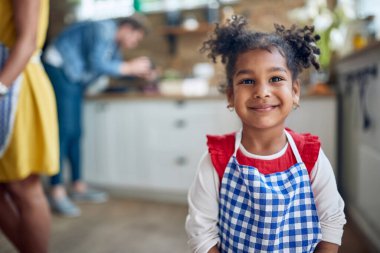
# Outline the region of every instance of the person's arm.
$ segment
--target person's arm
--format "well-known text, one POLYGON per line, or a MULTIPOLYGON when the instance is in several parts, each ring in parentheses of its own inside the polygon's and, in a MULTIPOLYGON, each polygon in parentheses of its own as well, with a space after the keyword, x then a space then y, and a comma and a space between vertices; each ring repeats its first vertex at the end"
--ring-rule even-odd
POLYGON ((344 211, 344 202, 338 191, 335 178, 332 167, 327 157, 321 148, 318 159, 311 173, 311 184, 313 192, 318 215, 321 225, 322 239, 315 251, 317 253, 334 253, 338 252, 339 245, 341 244, 341 240, 343 233, 343 227, 346 222, 344 211))
POLYGON ((90 43, 91 48, 87 57, 88 63, 92 71, 97 73, 101 75, 108 75, 116 77, 119 77, 123 75, 120 70, 123 62, 119 51, 118 50, 115 39, 115 32, 117 31, 117 27, 115 23, 110 21, 102 22, 97 21, 87 28, 91 34, 92 41, 90 43))
POLYGON ((213 166, 208 152, 206 152, 199 163, 197 172, 188 194, 189 212, 186 221, 186 230, 189 239, 188 242, 192 252, 201 253, 216 252, 217 248, 216 245, 220 242, 219 235, 219 230, 217 225, 218 221, 218 214, 219 208, 218 204, 219 200, 219 178, 213 166))
POLYGON ((40 10, 40 0, 13 0, 14 20, 17 35, 16 41, 12 48, 11 48, 9 56, 3 68, 0 72, 0 81, 4 84, 8 86, 14 81, 23 70, 31 57, 36 48, 37 40, 38 19, 40 10))
POLYGON ((96 22, 92 28, 93 29, 93 37, 96 42, 93 43, 93 47, 88 58, 90 67, 96 72, 103 75, 109 75, 117 77, 124 76, 134 76, 143 77, 149 74, 151 70, 151 63, 148 57, 140 57, 127 61, 123 61, 115 40, 115 24, 108 22, 96 22))

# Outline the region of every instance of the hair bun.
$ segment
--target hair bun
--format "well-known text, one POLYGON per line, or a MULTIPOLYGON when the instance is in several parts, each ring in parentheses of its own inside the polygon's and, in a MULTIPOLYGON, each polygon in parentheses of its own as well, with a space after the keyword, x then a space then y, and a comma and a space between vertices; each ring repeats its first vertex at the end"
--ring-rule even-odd
POLYGON ((227 21, 224 25, 216 24, 216 26, 213 35, 210 39, 204 42, 202 48, 199 50, 202 52, 209 51, 207 56, 213 60, 213 62, 216 62, 216 56, 222 56, 222 62, 225 63, 228 57, 228 53, 225 52, 236 52, 235 47, 240 45, 244 36, 246 32, 247 20, 242 16, 233 15, 230 19, 227 19, 227 21))
POLYGON ((316 44, 317 41, 320 40, 320 36, 318 34, 314 35, 314 26, 306 26, 303 28, 299 28, 294 25, 289 29, 285 29, 285 27, 281 25, 275 24, 276 34, 280 35, 287 41, 290 46, 294 48, 296 60, 302 65, 298 68, 308 68, 311 64, 317 69, 321 68, 317 60, 317 55, 319 55, 320 51, 316 44))

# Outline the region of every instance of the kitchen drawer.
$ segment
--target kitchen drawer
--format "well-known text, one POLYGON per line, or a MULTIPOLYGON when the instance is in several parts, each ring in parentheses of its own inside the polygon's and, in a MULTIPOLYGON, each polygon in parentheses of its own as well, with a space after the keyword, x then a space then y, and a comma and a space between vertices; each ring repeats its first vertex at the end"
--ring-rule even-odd
POLYGON ((163 150, 149 154, 149 159, 145 160, 144 163, 146 167, 147 176, 145 186, 152 188, 165 190, 169 190, 186 193, 194 177, 199 160, 204 150, 189 152, 185 152, 178 150, 175 152, 169 152, 163 150))
POLYGON ((175 103, 147 104, 140 105, 139 121, 144 122, 141 126, 142 131, 145 133, 143 138, 147 146, 156 149, 166 149, 170 150, 185 145, 195 148, 199 148, 204 146, 206 142, 206 134, 220 134, 236 130, 240 127, 236 117, 225 109, 223 101, 216 102, 189 102, 179 105, 175 103))

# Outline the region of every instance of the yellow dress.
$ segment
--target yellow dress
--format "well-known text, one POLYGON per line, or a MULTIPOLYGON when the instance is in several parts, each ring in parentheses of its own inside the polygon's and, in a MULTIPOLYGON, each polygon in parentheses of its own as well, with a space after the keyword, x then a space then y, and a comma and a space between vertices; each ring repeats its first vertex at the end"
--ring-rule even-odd
MULTIPOLYGON (((0 182, 6 182, 23 179, 32 174, 39 174, 52 175, 58 172, 59 165, 59 146, 56 105, 54 92, 50 82, 39 60, 39 52, 43 45, 45 38, 48 24, 49 6, 49 0, 41 0, 41 4, 37 40, 37 45, 38 49, 22 73, 19 93, 15 108, 14 121, 9 136, 9 140, 0 157, 0 182)), ((16 36, 12 11, 12 0, 1 0, 0 9, 0 42, 10 49, 15 42, 16 36)))

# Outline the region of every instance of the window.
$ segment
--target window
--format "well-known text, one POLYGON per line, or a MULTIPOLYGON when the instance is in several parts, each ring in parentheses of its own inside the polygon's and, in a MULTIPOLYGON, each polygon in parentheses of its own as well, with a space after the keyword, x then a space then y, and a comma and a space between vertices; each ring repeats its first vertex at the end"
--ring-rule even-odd
POLYGON ((180 10, 186 9, 184 10, 189 9, 198 8, 206 6, 210 4, 218 4, 218 2, 222 4, 228 4, 237 2, 239 0, 139 0, 142 12, 147 12, 168 11, 182 9, 180 10))
POLYGON ((77 20, 95 19, 95 20, 112 18, 123 17, 133 14, 134 10, 133 4, 133 0, 81 0, 77 7, 75 15, 77 20))
POLYGON ((240 0, 79 0, 75 15, 77 20, 94 19, 102 19, 122 17, 130 15, 135 11, 134 6, 136 6, 142 13, 159 12, 178 10, 184 10, 204 7, 211 4, 219 4, 217 3, 226 4, 235 3, 240 0))
POLYGON ((359 18, 364 18, 367 16, 372 15, 374 16, 374 20, 371 27, 368 28, 377 36, 377 39, 380 39, 380 12, 379 14, 380 8, 380 1, 378 0, 357 0, 357 13, 359 18))

